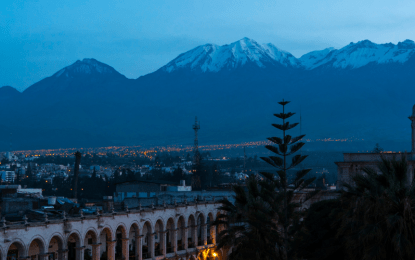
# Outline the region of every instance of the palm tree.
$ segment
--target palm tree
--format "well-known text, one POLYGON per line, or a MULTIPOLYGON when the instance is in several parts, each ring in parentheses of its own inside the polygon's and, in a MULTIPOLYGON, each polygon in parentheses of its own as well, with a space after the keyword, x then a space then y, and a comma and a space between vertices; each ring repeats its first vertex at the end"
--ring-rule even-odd
POLYGON ((341 227, 338 236, 344 236, 346 243, 346 250, 348 253, 348 259, 414 259, 415 255, 415 190, 413 174, 412 172, 408 174, 408 166, 405 156, 402 156, 401 160, 394 159, 390 161, 383 158, 379 164, 378 169, 368 168, 363 169, 364 174, 359 174, 353 177, 354 185, 345 185, 346 189, 341 196, 340 200, 344 209, 341 214, 341 227))
POLYGON ((226 199, 221 200, 222 206, 219 208, 222 212, 213 223, 220 231, 218 235, 218 249, 222 248, 226 249, 233 248, 229 256, 230 260, 252 259, 253 260, 266 259, 270 260, 281 259, 281 255, 276 245, 281 244, 277 223, 274 218, 275 216, 273 209, 264 199, 266 195, 265 190, 261 188, 260 182, 252 174, 246 181, 246 188, 239 185, 232 187, 235 194, 233 203, 226 199))

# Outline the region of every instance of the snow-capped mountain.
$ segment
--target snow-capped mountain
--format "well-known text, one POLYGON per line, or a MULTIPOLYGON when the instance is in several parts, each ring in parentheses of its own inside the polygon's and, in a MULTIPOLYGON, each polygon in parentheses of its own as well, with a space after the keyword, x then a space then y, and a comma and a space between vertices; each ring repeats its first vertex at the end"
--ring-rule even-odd
POLYGON ((311 70, 321 66, 327 66, 339 69, 354 69, 362 67, 370 63, 375 62, 379 64, 392 63, 396 62, 403 63, 413 56, 415 52, 415 43, 410 40, 406 40, 395 45, 391 43, 385 44, 376 44, 368 40, 361 41, 357 43, 352 43, 340 49, 330 48, 305 54, 299 58, 294 57, 291 53, 280 49, 271 43, 265 44, 259 44, 253 40, 248 38, 244 38, 240 40, 227 45, 220 46, 213 44, 202 45, 182 54, 160 69, 163 71, 172 72, 181 69, 190 69, 191 71, 212 72, 217 72, 223 69, 230 70, 249 64, 253 64, 260 68, 264 68, 281 65, 285 67, 290 67, 311 70))
POLYGON ((331 47, 323 50, 317 51, 313 51, 303 55, 304 56, 301 56, 299 60, 301 65, 305 67, 306 68, 314 68, 318 64, 331 52, 335 50, 333 47, 331 47))
MULTIPOLYGON (((275 119, 272 115, 281 110, 275 102, 284 99, 291 100, 290 111, 302 111, 303 128, 310 139, 316 139, 354 136, 368 141, 371 149, 374 143, 389 140, 393 143, 405 139, 408 144, 399 150, 410 149, 410 126, 405 115, 412 111, 415 80, 412 73, 415 69, 415 43, 409 40, 396 44, 376 44, 366 40, 337 49, 331 48, 311 52, 297 58, 271 44, 259 44, 253 40, 246 38, 231 44, 222 46, 206 44, 182 54, 155 72, 133 79, 128 79, 110 66, 93 59, 80 60, 37 82, 21 93, 10 87, 0 88, 0 109, 3 122, 7 122, 7 128, 0 126, 0 134, 7 135, 13 132, 13 145, 22 149, 34 149, 60 147, 90 147, 97 146, 183 143, 189 140, 189 128, 195 115, 202 118, 206 127, 201 133, 203 142, 220 143, 231 143, 262 140, 272 134, 270 124, 275 119), (204 73, 229 70, 233 73, 204 73), (181 70, 185 73, 169 73, 181 70)), ((8 149, 10 143, 0 140, 0 149, 8 149)), ((357 150, 351 146, 345 150, 357 150)))
POLYGON ((279 49, 270 43, 262 45, 251 39, 245 38, 227 45, 220 46, 213 44, 208 44, 200 46, 180 55, 160 69, 164 71, 171 72, 180 69, 187 68, 193 71, 212 72, 217 72, 223 69, 231 70, 248 64, 253 64, 261 68, 278 65, 297 67, 300 65, 299 61, 291 54, 285 51, 279 49))
POLYGON ((78 60, 73 64, 62 69, 56 73, 52 76, 57 78, 61 77, 65 77, 70 78, 82 75, 90 75, 95 74, 108 75, 119 74, 115 69, 108 65, 100 62, 92 58, 84 58, 82 61, 78 60))
POLYGON ((338 50, 332 49, 326 49, 322 51, 316 51, 303 55, 300 59, 302 65, 309 70, 316 68, 323 65, 327 65, 341 69, 354 69, 359 68, 374 62, 379 64, 394 63, 404 63, 415 54, 415 43, 410 40, 406 40, 395 45, 391 43, 385 44, 376 44, 368 40, 364 40, 357 43, 352 43, 338 50))

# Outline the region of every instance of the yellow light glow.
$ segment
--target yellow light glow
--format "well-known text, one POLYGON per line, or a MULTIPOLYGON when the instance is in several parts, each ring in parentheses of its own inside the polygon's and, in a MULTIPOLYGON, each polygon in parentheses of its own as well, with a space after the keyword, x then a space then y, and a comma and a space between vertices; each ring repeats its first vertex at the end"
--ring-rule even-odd
POLYGON ((218 255, 215 253, 213 253, 213 256, 216 257, 218 255))

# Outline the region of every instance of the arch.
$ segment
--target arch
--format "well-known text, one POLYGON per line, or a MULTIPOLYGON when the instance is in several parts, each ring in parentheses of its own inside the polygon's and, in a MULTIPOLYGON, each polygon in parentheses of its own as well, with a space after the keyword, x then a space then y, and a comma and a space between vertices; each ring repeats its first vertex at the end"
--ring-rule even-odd
POLYGON ((154 239, 155 251, 155 256, 158 256, 163 255, 164 243, 164 224, 162 219, 158 219, 155 224, 154 231, 155 229, 154 235, 155 233, 154 239))
POLYGON ((86 245, 89 244, 97 244, 98 242, 98 238, 97 231, 93 228, 89 228, 85 234, 84 244, 86 245))
POLYGON ((150 221, 146 221, 143 226, 142 231, 143 238, 142 245, 142 257, 143 259, 152 257, 151 253, 152 251, 152 241, 154 238, 152 235, 153 229, 150 221))
POLYGON ((185 230, 186 232, 185 226, 186 228, 185 224, 186 222, 183 216, 181 216, 178 218, 177 225, 177 230, 178 228, 177 235, 177 249, 178 251, 186 249, 185 248, 185 230))
POLYGON ((100 236, 104 234, 106 235, 108 241, 110 241, 114 240, 114 235, 113 235, 114 233, 111 227, 107 226, 103 227, 103 228, 100 233, 100 236))
POLYGON ((93 228, 89 228, 85 234, 84 239, 84 248, 85 246, 84 255, 84 259, 86 260, 90 259, 94 259, 93 256, 94 252, 93 251, 93 245, 98 244, 98 236, 96 230, 93 228))
POLYGON ((196 247, 196 243, 195 224, 196 224, 194 216, 191 214, 188 219, 188 248, 194 248, 196 247))
POLYGON ((128 241, 127 241, 123 239, 127 238, 127 229, 124 224, 118 224, 117 228, 115 232, 116 243, 115 250, 115 259, 126 259, 126 257, 127 256, 123 255, 123 245, 126 246, 128 241))
POLYGON ((198 218, 197 216, 196 226, 196 230, 197 246, 199 246, 204 245, 205 229, 205 225, 204 227, 205 222, 205 218, 203 213, 199 213, 198 218))
POLYGON ((198 214, 197 217, 197 221, 199 222, 200 220, 201 224, 205 224, 205 217, 203 213, 202 212, 198 214))
POLYGON ((166 253, 173 253, 173 248, 175 245, 174 237, 175 223, 173 218, 171 217, 167 220, 166 227, 166 253))
POLYGON ((123 238, 127 237, 127 229, 125 224, 121 223, 119 225, 118 223, 116 230, 116 234, 119 233, 117 234, 121 233, 123 237, 123 238))
POLYGON ((137 256, 139 252, 137 246, 137 239, 141 239, 138 236, 140 235, 140 231, 138 223, 134 222, 133 222, 130 227, 129 231, 128 235, 129 233, 129 258, 132 259, 137 259, 139 258, 135 256, 137 256))
POLYGON ((81 248, 81 237, 79 233, 77 232, 72 232, 68 237, 67 242, 68 256, 68 260, 71 260, 80 259, 80 251, 75 248, 81 248))
POLYGON ((48 245, 48 249, 49 259, 62 259, 62 251, 64 248, 64 240, 62 236, 58 233, 57 233, 53 235, 49 241, 48 245))
POLYGON ((99 241, 101 245, 100 248, 100 257, 105 257, 103 258, 108 259, 108 252, 109 250, 107 241, 113 241, 113 233, 110 227, 107 226, 102 229, 99 236, 99 241))
POLYGON ((45 247, 45 243, 42 237, 38 236, 34 237, 29 244, 27 256, 31 258, 31 259, 35 259, 40 260, 39 254, 40 255, 42 255, 46 253, 45 247))
POLYGON ((216 242, 216 230, 214 226, 212 226, 212 222, 214 221, 214 215, 210 212, 209 212, 206 219, 207 229, 206 227, 207 233, 207 244, 215 244, 216 242))
POLYGON ((23 242, 20 240, 15 241, 11 243, 9 247, 7 249, 7 259, 16 259, 26 257, 26 249, 23 242))

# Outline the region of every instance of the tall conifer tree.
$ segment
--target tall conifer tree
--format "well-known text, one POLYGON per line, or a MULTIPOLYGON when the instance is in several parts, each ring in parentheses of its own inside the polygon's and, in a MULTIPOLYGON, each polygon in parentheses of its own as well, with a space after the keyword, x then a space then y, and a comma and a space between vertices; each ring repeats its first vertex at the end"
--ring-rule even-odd
POLYGON ((279 225, 282 227, 282 236, 283 242, 280 251, 283 259, 287 259, 289 250, 290 228, 295 225, 296 217, 296 213, 295 209, 301 205, 293 201, 294 192, 300 191, 313 182, 315 178, 304 179, 305 175, 312 169, 301 169, 296 172, 295 176, 290 181, 286 172, 293 169, 301 163, 307 156, 299 154, 293 155, 303 147, 305 143, 301 141, 305 135, 301 135, 294 138, 286 132, 299 124, 297 123, 291 124, 286 120, 295 114, 291 112, 285 112, 285 106, 291 102, 282 100, 279 104, 282 105, 282 113, 273 115, 282 120, 282 124, 271 124, 276 128, 282 131, 282 138, 278 137, 271 137, 267 139, 276 145, 268 145, 265 147, 275 155, 260 158, 276 168, 277 177, 274 173, 260 172, 268 182, 266 186, 264 183, 264 188, 269 190, 269 202, 276 212, 279 225), (291 163, 287 162, 291 157, 291 163))

